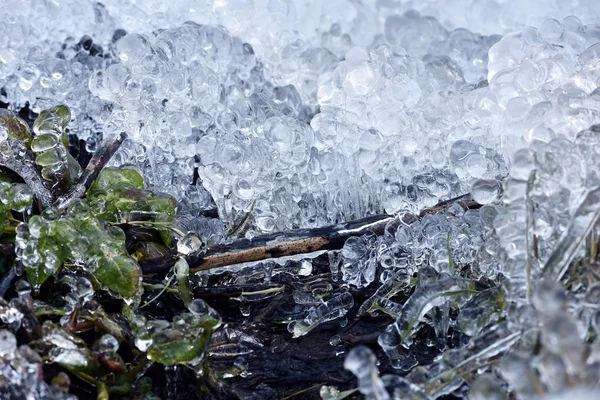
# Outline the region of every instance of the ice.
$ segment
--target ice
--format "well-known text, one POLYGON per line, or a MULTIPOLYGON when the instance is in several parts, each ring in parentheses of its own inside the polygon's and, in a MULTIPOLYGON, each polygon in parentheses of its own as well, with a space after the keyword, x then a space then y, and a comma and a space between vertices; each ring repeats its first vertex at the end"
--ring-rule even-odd
POLYGON ((364 346, 357 346, 349 353, 344 362, 344 368, 352 372, 358 379, 360 392, 368 399, 388 400, 390 397, 385 388, 377 370, 376 363, 376 358, 371 350, 364 346))
MULTIPOLYGON (((600 3, 593 0, 570 2, 554 0, 358 1, 236 0, 199 3, 186 0, 24 1, 0 0, 0 100, 16 112, 27 104, 33 113, 63 102, 73 113, 34 128, 33 150, 46 176, 60 172, 65 152, 59 136, 67 133, 85 141, 88 151, 125 130, 130 138, 112 160, 113 165, 133 165, 143 172, 148 188, 173 194, 179 199, 178 228, 186 235, 178 241, 177 250, 184 255, 226 240, 301 227, 314 227, 384 212, 395 216, 380 236, 371 233, 349 239, 340 251, 328 253, 331 278, 353 290, 378 284, 373 296, 357 306, 359 315, 385 313, 395 320, 378 339, 392 366, 411 372, 405 377, 389 376, 380 380, 396 398, 427 398, 459 391, 465 381, 472 385, 471 398, 504 397, 508 389, 518 398, 536 398, 541 387, 548 397, 579 395, 569 384, 592 387, 598 362, 597 225, 600 149, 600 3), (434 332, 427 345, 443 353, 426 370, 419 367, 411 345, 416 332, 427 324, 434 332), (463 197, 441 212, 418 214, 438 201, 466 194, 483 207, 469 210, 463 197), (500 358, 472 357, 473 348, 500 358), (206 218, 204 212, 216 207, 220 219, 206 218), (486 373, 477 380, 470 367, 486 373), (497 328, 505 320, 510 330, 497 328), (451 344, 448 335, 461 338, 451 344)), ((355 302, 350 292, 335 293, 331 284, 322 278, 294 290, 294 301, 308 313, 290 325, 293 336, 300 337, 324 321, 344 317, 355 302)), ((59 260, 51 253, 40 253, 34 243, 54 218, 43 217, 17 228, 19 261, 26 266, 42 262, 48 271, 58 269, 59 260)), ((139 316, 134 323, 137 347, 144 352, 173 324, 166 321, 148 323, 139 316)), ((0 302, 1 321, 15 331, 20 325, 31 294, 17 301, 0 302)), ((90 281, 64 276, 73 289, 65 299, 69 310, 90 300, 90 281)), ((32 195, 14 185, 0 184, 0 201, 15 190, 24 205, 32 195)), ((8 131, 0 129, 0 149, 10 157, 22 149, 8 146, 8 131)), ((206 305, 195 300, 187 304, 192 316, 207 315, 206 305)), ((83 242, 72 245, 77 261, 83 261, 83 242)), ((315 268, 304 259, 300 273, 310 275, 315 268)), ((248 298, 240 298, 246 315, 248 298)), ((339 393, 331 389, 326 394, 334 399, 339 393)))
POLYGON ((503 400, 507 398, 506 394, 502 391, 500 383, 493 375, 489 374, 482 374, 473 384, 471 390, 471 399, 476 400, 503 400))
POLYGON ((104 334, 99 340, 98 343, 98 347, 100 351, 111 351, 115 352, 117 351, 119 347, 119 343, 117 339, 113 336, 108 334, 104 334))
MULTIPOLYGON (((310 23, 293 34, 280 33, 285 21, 300 21, 310 9, 300 4, 224 3, 212 8, 186 6, 182 1, 168 8, 154 2, 143 4, 110 1, 95 11, 97 28, 123 27, 112 36, 82 36, 80 42, 62 50, 65 57, 57 59, 68 67, 74 56, 82 73, 70 80, 85 81, 92 69, 88 93, 79 93, 80 103, 74 106, 79 138, 87 139, 91 149, 96 145, 99 129, 106 138, 123 130, 144 147, 127 144, 115 159, 117 163, 137 163, 145 172, 148 185, 182 197, 196 198, 195 209, 208 207, 211 200, 191 182, 195 156, 200 158, 200 177, 227 222, 232 225, 254 205, 254 228, 260 231, 320 224, 383 210, 390 212, 433 204, 437 199, 466 191, 474 179, 491 179, 503 174, 512 147, 495 152, 508 141, 495 141, 496 136, 514 128, 506 124, 495 97, 502 94, 500 104, 513 119, 525 116, 536 96, 516 99, 505 105, 502 99, 513 86, 508 75, 489 88, 464 85, 482 81, 487 74, 487 50, 500 36, 480 36, 466 29, 448 30, 445 18, 432 18, 425 13, 405 12, 406 5, 373 8, 358 2, 344 5, 345 13, 332 17, 337 3, 323 7, 316 38, 310 36, 310 23), (463 141, 477 146, 466 159, 453 159, 452 148, 463 141), (362 21, 385 20, 385 32, 364 26, 362 21), (263 28, 266 20, 274 22, 269 33, 263 28), (204 25, 183 24, 186 17, 204 25), (238 16, 241 9, 249 13, 242 21, 238 16), (212 23, 222 22, 227 29, 212 27, 212 23), (240 180, 240 167, 250 173, 240 180), (158 140, 168 131, 172 140, 158 140), (106 50, 99 56, 96 41, 106 50), (390 47, 380 44, 379 33, 390 47), (92 113, 93 121, 80 119, 92 113), (165 30, 152 32, 158 25, 165 30), (312 119, 311 129, 304 124, 312 119), (469 112, 460 111, 462 103, 469 112), (290 192, 288 185, 299 187, 290 192)), ((573 57, 584 49, 581 40, 592 42, 576 19, 564 20, 569 34, 559 39, 572 47, 573 57)), ((490 77, 500 66, 510 62, 528 65, 523 52, 507 57, 501 50, 512 43, 505 38, 494 47, 490 77)), ((533 135, 543 135, 548 127, 529 128, 533 135)), ((552 40, 558 36, 554 30, 543 28, 552 40)), ((195 210, 183 208, 183 219, 195 210)), ((8 92, 9 97, 19 99, 18 93, 8 92)), ((63 100, 45 92, 45 97, 63 100)), ((22 100, 40 97, 26 95, 22 100)))
POLYGON ((74 400, 78 397, 67 393, 54 385, 49 385, 43 381, 43 361, 39 354, 26 345, 17 346, 17 341, 13 333, 7 330, 0 330, 0 395, 4 398, 24 398, 58 400, 74 400))
POLYGON ((600 216, 599 208, 600 194, 600 188, 595 188, 587 194, 582 203, 574 213, 569 226, 564 232, 560 240, 544 266, 542 276, 559 280, 563 275, 571 262, 575 256, 577 251, 581 246, 585 238, 597 223, 600 216))
POLYGON ((7 358, 12 357, 15 352, 17 348, 17 343, 16 339, 13 334, 6 330, 2 330, 0 333, 0 354, 3 358, 7 358))
MULTIPOLYGON (((227 2, 211 9, 166 7, 159 4, 121 4, 117 13, 113 1, 107 1, 96 23, 105 28, 121 24, 130 33, 120 30, 112 37, 97 38, 105 50, 101 57, 90 53, 96 38, 85 35, 60 61, 69 65, 71 55, 79 60, 77 82, 84 81, 93 69, 89 83, 90 93, 84 93, 75 108, 76 114, 93 114, 93 121, 77 121, 78 133, 93 149, 98 139, 97 129, 106 137, 124 130, 144 148, 126 144, 115 160, 119 163, 136 163, 144 170, 149 186, 168 191, 179 197, 199 196, 190 184, 194 157, 200 156, 200 176, 226 221, 231 224, 255 204, 255 229, 265 231, 337 221, 349 215, 364 215, 385 208, 391 212, 403 207, 433 202, 441 196, 455 193, 450 187, 455 179, 444 171, 444 149, 434 149, 436 171, 405 189, 399 179, 383 184, 400 171, 407 180, 417 173, 408 166, 419 161, 416 136, 396 140, 410 131, 437 131, 415 115, 395 112, 411 109, 439 85, 426 83, 430 75, 443 86, 462 86, 461 68, 470 73, 469 62, 485 69, 485 50, 491 43, 466 31, 451 34, 434 19, 413 13, 402 16, 388 16, 389 22, 400 17, 412 22, 403 31, 410 39, 422 31, 416 27, 424 21, 430 21, 439 50, 422 46, 409 39, 410 49, 397 48, 395 38, 387 40, 398 53, 396 58, 389 48, 368 47, 377 33, 363 24, 364 18, 377 19, 376 11, 362 4, 344 4, 345 13, 334 18, 330 13, 338 3, 323 7, 318 29, 323 37, 311 38, 303 15, 311 10, 307 5, 245 3, 240 7, 250 13, 242 22, 227 2), (342 140, 330 141, 329 128, 313 120, 314 134, 306 124, 318 110, 335 99, 337 81, 326 83, 328 73, 335 75, 345 96, 373 98, 367 110, 373 121, 342 140), (280 18, 301 21, 303 26, 296 34, 278 34, 284 23, 280 18), (455 42, 475 42, 475 47, 459 55, 449 52, 455 42), (188 10, 186 17, 204 25, 184 24, 182 9, 188 10), (413 189, 430 191, 420 198, 412 198, 413 189), (264 19, 274 22, 274 32, 264 30, 264 19), (166 24, 167 29, 150 34, 156 23, 166 24), (176 132, 169 141, 157 140, 167 132, 176 132), (241 166, 251 173, 244 179, 238 179, 241 166), (378 154, 392 142, 398 143, 396 149, 378 154), (368 194, 377 191, 392 195, 390 199, 368 194), (370 189, 360 197, 362 180, 370 189), (210 25, 222 21, 229 31, 210 25), (382 170, 378 165, 379 159, 390 165, 382 170), (299 187, 294 192, 286 188, 290 183, 299 187), (327 182, 328 190, 314 190, 327 182), (351 143, 361 137, 358 149, 351 143), (352 47, 353 40, 366 48, 352 47), (382 107, 385 101, 395 106, 390 108, 382 107), (389 129, 392 124, 406 129, 389 129), (264 46, 275 40, 277 46, 264 46), (293 144, 287 152, 281 147, 293 144)), ((338 116, 354 125, 357 102, 342 106, 338 116)), ((197 205, 206 208, 210 200, 203 194, 197 205)), ((320 119, 329 122, 329 111, 323 110, 320 119)), ((475 176, 490 171, 478 168, 475 176)), ((27 95, 23 100, 37 98, 27 95)))
POLYGON ((9 303, 4 300, 4 298, 0 298, 0 320, 9 327, 18 328, 23 317, 23 313, 22 313, 14 302, 9 303))
POLYGON ((488 204, 493 202, 499 199, 500 195, 500 183, 495 180, 478 180, 472 183, 471 190, 471 194, 474 200, 481 204, 488 204))
POLYGON ((338 318, 343 317, 354 304, 353 296, 349 292, 345 292, 324 302, 318 306, 312 307, 308 312, 307 316, 303 319, 290 324, 288 328, 295 338, 305 335, 320 324, 338 318))

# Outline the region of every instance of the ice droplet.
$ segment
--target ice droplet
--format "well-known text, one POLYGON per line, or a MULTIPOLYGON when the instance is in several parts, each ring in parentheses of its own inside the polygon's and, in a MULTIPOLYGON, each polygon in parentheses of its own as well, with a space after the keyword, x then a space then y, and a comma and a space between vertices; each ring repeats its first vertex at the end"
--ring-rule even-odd
POLYGON ((114 352, 118 351, 119 347, 119 343, 117 339, 113 336, 109 334, 105 334, 99 339, 98 346, 99 350, 102 351, 110 351, 114 352))
POLYGON ((344 368, 353 373, 357 377, 360 392, 364 395, 366 399, 373 400, 389 400, 390 397, 383 384, 379 376, 376 365, 376 357, 370 349, 364 346, 359 346, 352 349, 344 361, 344 368))
POLYGON ((500 183, 495 180, 491 180, 479 179, 474 182, 471 186, 471 195, 475 201, 481 204, 488 204, 498 200, 500 192, 500 183))
POLYGON ((183 255, 187 255, 193 252, 197 251, 201 249, 203 244, 201 240, 196 233, 192 232, 188 233, 182 238, 177 242, 177 251, 183 255))
POLYGON ((8 359, 12 358, 17 349, 17 342, 15 337, 10 331, 6 330, 0 330, 0 358, 8 359))

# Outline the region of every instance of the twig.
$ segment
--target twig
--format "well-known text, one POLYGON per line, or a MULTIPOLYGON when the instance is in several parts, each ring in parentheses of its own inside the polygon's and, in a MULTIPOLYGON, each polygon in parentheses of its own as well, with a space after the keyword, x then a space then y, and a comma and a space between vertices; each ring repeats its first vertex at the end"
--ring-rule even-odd
POLYGON ((53 205, 58 209, 64 209, 75 199, 83 197, 100 172, 120 147, 127 137, 127 133, 123 132, 109 143, 102 146, 96 151, 85 169, 78 182, 69 192, 59 197, 53 205))
POLYGON ((155 296, 149 300, 139 307, 139 308, 143 308, 148 306, 149 305, 161 296, 167 289, 173 280, 175 276, 176 275, 172 275, 165 284, 161 291, 155 296))
POLYGON ((275 292, 280 292, 285 290, 285 287, 273 285, 245 284, 247 285, 233 285, 210 287, 193 287, 192 292, 195 298, 208 298, 212 299, 219 298, 226 298, 237 297, 247 295, 254 295, 267 294, 275 292))
POLYGON ((301 390, 292 394, 282 398, 282 400, 288 400, 299 395, 315 389, 320 387, 325 384, 323 383, 319 383, 317 384, 312 386, 301 390))
MULTIPOLYGON (((1 279, 0 284, 0 297, 3 297, 6 293, 7 292, 16 276, 14 269, 15 268, 9 267, 10 268, 8 273, 1 279)), ((2 254, 1 251, 0 254, 2 254)))
MULTIPOLYGON (((359 236, 371 231, 378 235, 382 234, 387 224, 396 217, 388 215, 375 215, 353 221, 324 227, 309 229, 302 229, 272 234, 258 236, 251 239, 242 239, 226 244, 214 246, 202 252, 196 252, 189 255, 187 259, 192 273, 199 271, 247 262, 257 261, 272 258, 302 254, 325 250, 332 250, 341 249, 348 238, 354 236, 359 236)), ((434 207, 424 210, 417 216, 406 215, 401 218, 402 223, 409 224, 426 215, 446 210, 453 204, 458 202, 466 209, 474 209, 482 206, 467 196, 463 195, 440 203, 434 207)))
POLYGON ((44 181, 39 173, 34 167, 33 156, 29 152, 25 151, 23 156, 18 159, 0 153, 0 165, 13 171, 23 179, 40 203, 43 208, 45 208, 51 205, 53 200, 53 196, 49 189, 44 185, 44 181))
POLYGON ((229 231, 226 236, 228 238, 232 236, 239 231, 248 220, 251 216, 255 206, 256 200, 254 200, 251 205, 250 209, 249 210, 244 216, 238 224, 231 229, 229 231))
POLYGON ((191 254, 187 259, 191 267, 190 272, 215 268, 245 262, 257 261, 265 259, 313 252, 323 250, 338 249, 342 247, 346 239, 352 236, 362 235, 371 230, 377 233, 382 233, 387 223, 395 217, 387 215, 376 215, 349 222, 320 228, 295 230, 287 232, 258 236, 252 239, 242 239, 229 244, 213 246, 204 253, 199 252, 191 254))

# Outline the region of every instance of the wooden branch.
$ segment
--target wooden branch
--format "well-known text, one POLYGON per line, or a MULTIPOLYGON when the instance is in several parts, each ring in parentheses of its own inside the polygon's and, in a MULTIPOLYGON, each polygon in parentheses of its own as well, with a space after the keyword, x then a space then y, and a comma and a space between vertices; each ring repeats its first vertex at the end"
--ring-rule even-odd
POLYGON ((45 208, 51 205, 53 200, 53 196, 49 189, 44 184, 44 180, 34 166, 33 156, 26 150, 20 160, 18 160, 13 157, 0 153, 0 165, 13 171, 20 176, 32 191, 34 195, 39 201, 43 208, 45 208))
POLYGON ((6 292, 12 283, 16 276, 14 269, 12 265, 15 257, 15 248, 14 244, 10 243, 0 243, 0 260, 3 260, 5 268, 8 268, 8 271, 5 275, 0 281, 0 297, 4 296, 6 292))
POLYGON ((95 152, 87 166, 83 172, 77 184, 67 193, 59 197, 53 205, 58 209, 64 209, 75 199, 83 197, 100 172, 120 147, 127 137, 127 133, 123 132, 109 143, 102 146, 95 152))
MULTIPOLYGON (((214 246, 203 252, 192 253, 187 258, 191 273, 241 263, 308 253, 324 250, 334 250, 341 249, 348 238, 354 236, 360 236, 370 231, 378 235, 382 234, 388 222, 392 221, 395 217, 388 215, 375 215, 349 222, 313 229, 304 229, 258 236, 251 239, 242 239, 231 243, 214 246)), ((417 216, 407 214, 401 218, 402 222, 409 224, 426 215, 446 210, 453 204, 458 203, 465 209, 478 209, 481 205, 472 200, 468 194, 439 203, 434 207, 424 210, 417 216)))

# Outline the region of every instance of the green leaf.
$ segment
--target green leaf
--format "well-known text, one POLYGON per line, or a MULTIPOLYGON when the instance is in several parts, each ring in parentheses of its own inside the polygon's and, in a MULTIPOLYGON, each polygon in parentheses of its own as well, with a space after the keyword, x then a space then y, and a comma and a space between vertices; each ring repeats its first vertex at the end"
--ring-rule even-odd
POLYGON ((52 186, 61 190, 65 191, 75 183, 79 178, 82 172, 80 167, 76 161, 68 152, 68 139, 64 132, 71 119, 71 114, 69 108, 63 105, 61 105, 42 111, 34 123, 34 131, 36 136, 31 143, 31 149, 36 155, 35 163, 42 167, 41 175, 46 180, 52 182, 52 186))
POLYGON ((95 271, 94 274, 109 290, 124 298, 133 299, 139 296, 140 293, 142 272, 138 264, 132 258, 124 256, 102 257, 98 262, 98 266, 95 271))
POLYGON ((158 212, 166 215, 174 218, 176 211, 177 207, 177 203, 176 199, 171 196, 167 195, 160 195, 154 198, 153 198, 148 201, 152 211, 158 212))
POLYGON ((36 135, 50 134, 61 135, 65 130, 71 119, 71 113, 69 108, 64 105, 59 105, 43 111, 42 111, 34 122, 33 130, 36 135))
POLYGON ((181 258, 174 264, 174 270, 177 280, 179 289, 179 293, 182 300, 186 306, 192 301, 191 290, 188 278, 189 278, 189 266, 185 258, 181 258))
POLYGON ((12 183, 0 180, 0 203, 2 203, 7 210, 13 209, 18 211, 22 211, 30 205, 32 201, 33 195, 26 184, 16 183, 12 183))
POLYGON ((5 109, 0 109, 0 142, 3 142, 2 135, 2 130, 8 136, 22 141, 29 146, 31 139, 31 134, 27 125, 23 120, 10 111, 5 109))
POLYGON ((2 236, 3 232, 6 222, 8 215, 8 211, 0 202, 0 236, 2 236))
POLYGON ((144 184, 143 177, 138 172, 133 169, 125 168, 104 168, 100 173, 97 178, 89 189, 89 194, 92 195, 100 191, 135 189, 142 190, 144 189, 144 184))
POLYGON ((66 218, 62 218, 57 220, 49 222, 48 235, 52 237, 57 245, 56 244, 55 252, 59 253, 62 259, 69 259, 73 260, 75 257, 74 252, 76 251, 75 244, 81 237, 81 233, 77 229, 73 220, 66 218))
MULTIPOLYGON (((208 341, 211 335, 211 329, 204 330, 198 337, 189 336, 178 338, 171 341, 167 341, 160 343, 156 343, 156 339, 153 337, 154 343, 148 348, 147 355, 148 359, 167 365, 180 364, 185 364, 203 355, 208 346, 208 341)), ((164 332, 165 336, 169 336, 169 332, 164 332)), ((180 333, 176 331, 174 333, 180 333)))
POLYGON ((69 181, 71 185, 76 184, 79 179, 82 173, 81 167, 75 158, 67 151, 66 154, 66 159, 67 163, 66 167, 66 171, 69 181))
MULTIPOLYGON (((151 210, 158 213, 154 219, 157 222, 167 223, 171 227, 175 226, 175 217, 177 206, 177 202, 173 197, 166 195, 161 195, 150 200, 149 203, 151 210)), ((158 229, 164 244, 170 246, 173 240, 173 234, 171 230, 167 228, 158 229)))
POLYGON ((32 151, 37 152, 41 152, 46 151, 58 146, 58 139, 56 135, 52 134, 44 134, 37 136, 33 139, 31 143, 31 147, 32 151))
MULTIPOLYGON (((170 229, 166 228, 157 228, 162 240, 166 246, 170 246, 173 241, 173 233, 170 229)), ((167 223, 171 227, 175 225, 175 218, 165 214, 157 214, 154 219, 157 222, 167 223)))
POLYGON ((85 374, 94 377, 99 377, 103 376, 107 373, 101 366, 94 355, 86 346, 85 342, 47 319, 42 326, 42 341, 48 348, 47 352, 50 361, 55 362, 72 372, 85 374))
MULTIPOLYGON (((50 229, 49 225, 44 219, 39 216, 32 216, 28 224, 22 224, 24 228, 20 228, 19 231, 27 231, 29 236, 33 235, 31 234, 32 227, 38 240, 29 240, 24 250, 22 255, 25 259, 36 258, 38 262, 32 263, 25 263, 25 271, 28 279, 35 289, 39 290, 40 286, 51 276, 57 273, 64 262, 64 249, 56 239, 56 238, 49 233, 50 229)), ((18 231, 17 236, 20 236, 18 231)))
POLYGON ((38 155, 35 160, 36 164, 37 164, 43 167, 49 166, 53 166, 59 164, 63 161, 63 157, 64 153, 60 148, 53 148, 53 149, 43 152, 38 155))

